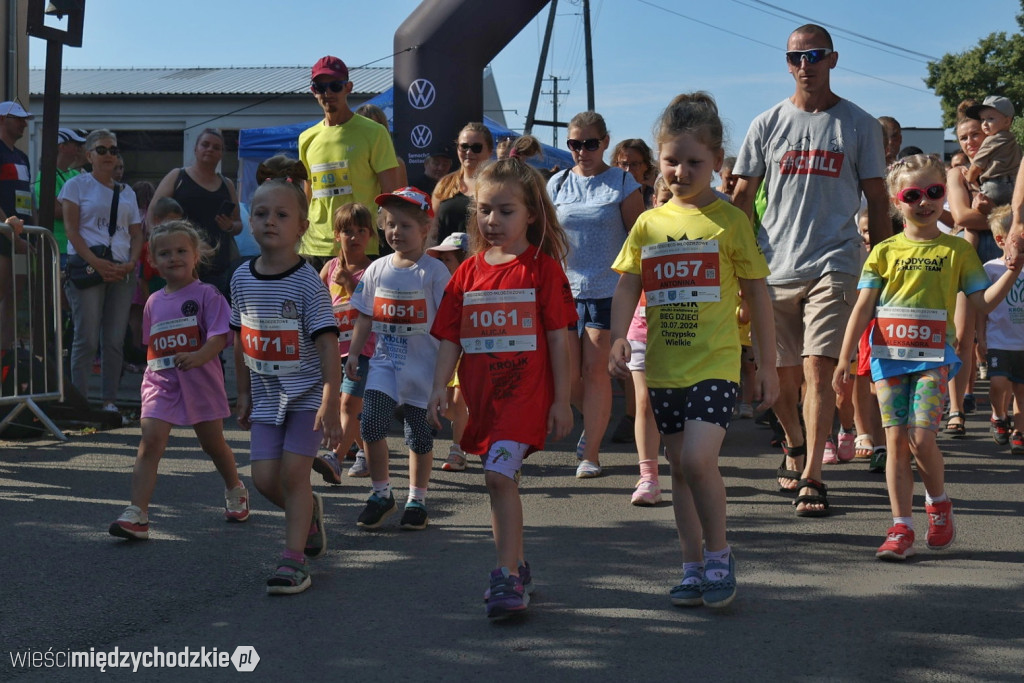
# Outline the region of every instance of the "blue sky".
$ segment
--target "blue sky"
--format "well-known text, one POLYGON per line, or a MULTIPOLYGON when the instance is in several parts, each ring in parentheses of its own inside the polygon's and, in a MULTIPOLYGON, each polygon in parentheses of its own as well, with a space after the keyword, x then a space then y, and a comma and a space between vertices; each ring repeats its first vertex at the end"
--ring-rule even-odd
MULTIPOLYGON (((978 12, 964 12, 964 2, 899 3, 870 0, 849 3, 795 0, 721 0, 701 3, 672 0, 591 0, 597 110, 606 117, 613 139, 651 136, 651 129, 662 108, 679 92, 706 90, 716 96, 726 127, 728 149, 738 147, 753 117, 792 93, 793 85, 784 62, 785 39, 793 28, 810 20, 831 25, 840 67, 832 73, 833 90, 876 115, 894 115, 905 127, 938 127, 941 123, 939 101, 924 85, 927 59, 904 51, 935 57, 968 49, 992 31, 1015 32, 1019 3, 1010 0, 982 3, 978 12), (877 46, 864 36, 901 48, 877 46)), ((83 48, 65 48, 64 67, 182 67, 310 65, 323 54, 335 54, 352 66, 375 62, 389 66, 395 29, 420 2, 413 0, 271 2, 267 0, 179 0, 173 4, 120 0, 91 0, 87 5, 83 48)), ((491 62, 510 127, 521 130, 527 111, 548 9, 544 10, 491 62)), ((559 89, 571 91, 558 104, 563 120, 586 107, 580 0, 560 0, 552 50, 546 72, 560 77, 559 89)), ((42 67, 46 56, 43 42, 31 39, 31 66, 42 67)), ((551 117, 550 97, 541 96, 538 117, 551 117)), ((551 129, 537 128, 534 132, 545 142, 551 142, 551 129)))

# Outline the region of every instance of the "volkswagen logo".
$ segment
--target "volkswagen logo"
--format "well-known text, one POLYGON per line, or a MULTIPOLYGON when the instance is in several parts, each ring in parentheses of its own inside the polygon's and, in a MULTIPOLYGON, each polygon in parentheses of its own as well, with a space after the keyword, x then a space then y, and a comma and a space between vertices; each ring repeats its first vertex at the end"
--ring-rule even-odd
POLYGON ((415 79, 408 88, 408 99, 410 104, 413 108, 422 110, 430 107, 434 102, 436 98, 436 90, 432 82, 426 79, 415 79))
POLYGON ((432 131, 427 125, 419 124, 412 129, 410 136, 410 140, 415 147, 422 149, 427 147, 431 144, 432 138, 432 131))

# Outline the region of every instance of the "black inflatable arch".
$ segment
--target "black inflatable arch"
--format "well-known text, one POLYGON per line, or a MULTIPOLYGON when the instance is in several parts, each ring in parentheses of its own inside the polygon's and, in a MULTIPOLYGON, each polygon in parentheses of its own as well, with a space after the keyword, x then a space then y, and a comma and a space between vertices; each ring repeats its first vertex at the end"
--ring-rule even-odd
POLYGON ((470 121, 481 121, 483 114, 483 69, 526 25, 547 4, 548 0, 515 0, 500 3, 487 0, 424 0, 395 32, 394 87, 394 139, 397 153, 405 159, 411 178, 419 175, 428 152, 439 145, 452 142, 463 125, 470 121))

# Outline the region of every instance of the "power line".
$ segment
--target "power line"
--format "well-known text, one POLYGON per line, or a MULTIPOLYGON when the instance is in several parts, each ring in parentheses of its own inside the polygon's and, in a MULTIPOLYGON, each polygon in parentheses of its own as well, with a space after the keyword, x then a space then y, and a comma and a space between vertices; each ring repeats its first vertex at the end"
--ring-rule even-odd
POLYGON ((940 58, 911 50, 904 47, 883 41, 828 23, 808 17, 792 11, 761 0, 751 0, 755 2, 809 22, 818 24, 838 30, 881 45, 924 58, 930 61, 939 61, 940 58))
MULTIPOLYGON (((695 18, 656 4, 647 0, 638 0, 636 1, 662 11, 731 35, 756 44, 778 51, 777 46, 695 18)), ((932 91, 919 88, 858 71, 837 65, 836 69, 907 89, 932 95, 932 91)))
MULTIPOLYGON (((911 61, 927 64, 927 60, 922 59, 874 45, 868 42, 846 36, 846 39, 853 43, 860 45, 911 61)), ((757 6, 748 3, 743 0, 731 0, 735 3, 773 17, 787 21, 791 21, 790 18, 757 6)), ((845 32, 841 29, 836 30, 840 32, 845 32)))
MULTIPOLYGON (((244 106, 232 110, 195 124, 188 126, 183 129, 185 131, 202 126, 217 120, 288 95, 297 94, 301 94, 305 92, 305 88, 295 91, 278 93, 261 99, 244 106)), ((417 49, 419 45, 414 45, 381 58, 357 66, 351 67, 352 70, 364 68, 381 61, 393 58, 394 56, 417 49)))

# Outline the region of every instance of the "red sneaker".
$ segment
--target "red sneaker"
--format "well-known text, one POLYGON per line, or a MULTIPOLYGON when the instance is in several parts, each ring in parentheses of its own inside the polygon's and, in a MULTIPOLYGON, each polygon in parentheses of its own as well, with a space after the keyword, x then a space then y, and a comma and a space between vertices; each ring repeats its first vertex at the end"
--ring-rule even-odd
POLYGON ((913 530, 903 524, 893 525, 888 531, 886 541, 876 550, 876 557, 880 559, 893 560, 903 560, 914 555, 913 543, 915 535, 913 530))
POLYGON ((927 547, 933 550, 942 550, 948 548, 953 542, 955 538, 955 529, 951 502, 948 498, 946 501, 924 506, 929 519, 929 526, 926 539, 927 547))

